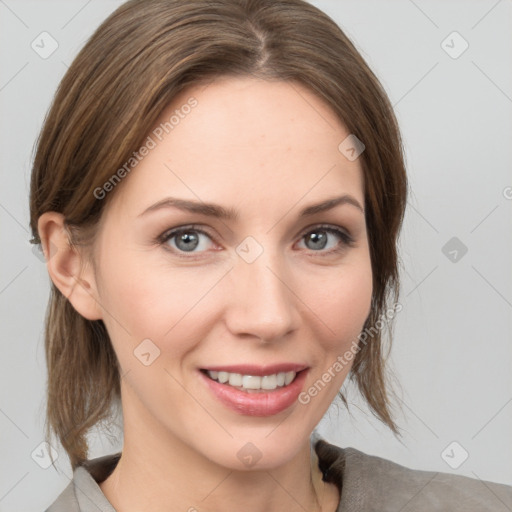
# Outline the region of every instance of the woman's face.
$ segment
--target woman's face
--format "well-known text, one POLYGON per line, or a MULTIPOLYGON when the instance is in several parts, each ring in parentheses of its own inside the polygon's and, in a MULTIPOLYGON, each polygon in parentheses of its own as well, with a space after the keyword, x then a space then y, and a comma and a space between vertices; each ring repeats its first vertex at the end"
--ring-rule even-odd
POLYGON ((163 114, 136 158, 141 159, 124 179, 103 216, 95 251, 97 300, 121 367, 125 438, 159 448, 170 442, 227 467, 242 469, 246 467, 270 468, 291 459, 306 442, 339 390, 352 365, 344 352, 352 350, 371 308, 372 276, 364 212, 363 176, 359 159, 349 159, 337 147, 350 135, 331 110, 310 91, 294 83, 261 81, 249 78, 226 78, 184 91, 163 114), (342 197, 333 208, 312 207, 342 197), (250 392, 239 389, 241 384, 255 389, 250 392))

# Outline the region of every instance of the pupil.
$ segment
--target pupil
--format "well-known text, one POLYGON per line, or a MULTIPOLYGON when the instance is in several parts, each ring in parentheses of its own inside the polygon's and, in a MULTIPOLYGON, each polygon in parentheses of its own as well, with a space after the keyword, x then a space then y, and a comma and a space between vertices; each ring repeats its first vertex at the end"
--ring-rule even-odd
POLYGON ((325 247, 327 239, 326 234, 325 232, 316 232, 311 234, 309 238, 313 241, 313 247, 311 248, 318 249, 322 249, 325 247))
POLYGON ((196 248, 198 242, 198 238, 196 234, 192 234, 189 232, 187 232, 178 237, 176 243, 179 248, 186 251, 190 251, 196 248), (185 245, 180 246, 181 242, 185 245))

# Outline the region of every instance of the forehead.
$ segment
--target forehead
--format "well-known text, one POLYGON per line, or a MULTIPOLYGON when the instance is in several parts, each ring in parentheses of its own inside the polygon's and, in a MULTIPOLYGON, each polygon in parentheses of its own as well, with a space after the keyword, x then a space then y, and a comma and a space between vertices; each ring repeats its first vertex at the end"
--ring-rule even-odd
POLYGON ((328 105, 302 85, 293 82, 267 81, 250 78, 223 77, 205 85, 192 86, 181 92, 163 112, 146 139, 151 148, 132 171, 123 187, 124 204, 139 210, 166 195, 220 203, 226 206, 253 207, 264 202, 268 208, 278 214, 278 209, 303 200, 303 204, 341 193, 351 193, 364 205, 362 173, 359 159, 350 162, 338 147, 349 135, 347 129, 328 105))

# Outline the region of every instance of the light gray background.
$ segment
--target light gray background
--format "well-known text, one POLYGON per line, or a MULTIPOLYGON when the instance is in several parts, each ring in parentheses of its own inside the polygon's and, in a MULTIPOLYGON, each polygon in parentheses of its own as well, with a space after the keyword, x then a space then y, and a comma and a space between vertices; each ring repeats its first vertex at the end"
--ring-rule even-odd
MULTIPOLYGON (((402 309, 397 318, 391 362, 402 389, 399 396, 403 413, 396 418, 405 431, 401 444, 372 416, 353 391, 348 393, 353 417, 333 406, 319 427, 320 434, 342 446, 351 446, 413 468, 450 472, 512 485, 512 273, 511 269, 512 239, 512 149, 512 6, 510 1, 367 1, 326 0, 312 2, 332 16, 354 42, 382 82, 395 107, 404 138, 412 194, 409 201, 401 244, 403 264, 402 309), (451 58, 441 44, 455 30, 470 44, 459 58, 451 58), (453 263, 441 250, 453 236, 469 249, 453 263), (459 466, 465 450, 470 456, 459 466), (444 449, 456 440, 454 451, 444 449)), ((44 389, 46 376, 42 333, 49 283, 45 265, 34 255, 28 241, 28 194, 32 148, 57 85, 76 53, 100 22, 122 2, 110 0, 22 1, 0 0, 0 215, 1 237, 0 294, 1 321, 0 454, 0 511, 43 511, 66 485, 72 473, 64 450, 59 450, 59 471, 41 468, 30 456, 43 440, 44 389), (44 60, 30 46, 42 31, 48 31, 60 46, 51 56, 44 60)), ((93 433, 91 457, 118 451, 122 444, 93 433)), ((463 44, 452 36, 443 45, 455 53, 463 44)))

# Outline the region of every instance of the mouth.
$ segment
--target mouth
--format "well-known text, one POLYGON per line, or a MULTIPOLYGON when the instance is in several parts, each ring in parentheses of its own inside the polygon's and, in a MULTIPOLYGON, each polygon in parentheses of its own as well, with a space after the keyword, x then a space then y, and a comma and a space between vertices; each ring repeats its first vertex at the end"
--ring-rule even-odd
POLYGON ((248 416, 271 416, 279 413, 289 408, 297 402, 299 395, 303 389, 309 368, 303 365, 286 364, 269 367, 242 366, 230 367, 203 368, 198 372, 207 390, 219 403, 237 413, 248 416))
POLYGON ((300 372, 292 371, 280 372, 263 375, 245 374, 234 372, 212 370, 200 369, 208 378, 221 384, 224 384, 244 392, 251 393, 263 393, 283 388, 293 383, 300 372))

